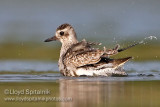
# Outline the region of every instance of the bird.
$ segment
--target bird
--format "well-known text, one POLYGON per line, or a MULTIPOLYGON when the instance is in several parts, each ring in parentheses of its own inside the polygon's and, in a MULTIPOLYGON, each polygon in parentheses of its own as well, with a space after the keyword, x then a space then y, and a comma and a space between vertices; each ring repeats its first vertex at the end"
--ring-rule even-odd
POLYGON ((94 48, 94 46, 102 45, 100 44, 102 43, 92 42, 86 41, 85 39, 78 41, 76 33, 74 29, 70 24, 66 23, 64 23, 57 28, 54 36, 45 40, 44 42, 56 41, 60 41, 62 45, 60 50, 60 54, 58 64, 60 73, 64 76, 76 77, 83 76, 126 76, 128 75, 123 68, 124 63, 125 63, 130 59, 133 57, 119 58, 121 59, 114 59, 110 58, 110 56, 118 54, 121 51, 126 49, 128 48, 123 49, 119 49, 121 45, 117 44, 114 49, 106 49, 106 47, 102 48, 104 49, 94 48))

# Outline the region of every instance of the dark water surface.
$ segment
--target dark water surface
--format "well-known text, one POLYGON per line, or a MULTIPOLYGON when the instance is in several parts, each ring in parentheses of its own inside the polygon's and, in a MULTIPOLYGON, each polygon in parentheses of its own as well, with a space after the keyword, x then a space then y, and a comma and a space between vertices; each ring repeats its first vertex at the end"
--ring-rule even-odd
POLYGON ((28 61, 0 61, 0 94, 1 95, 0 100, 0 107, 26 107, 30 106, 35 107, 55 107, 53 106, 62 107, 159 107, 160 103, 159 98, 160 100, 160 62, 147 62, 143 63, 137 62, 129 62, 125 67, 126 71, 129 75, 126 77, 64 77, 59 74, 57 64, 52 62, 28 61), (42 90, 49 90, 48 94, 42 94, 33 93, 33 92, 42 90), (32 96, 27 94, 26 90, 29 90, 29 92, 32 92, 32 96), (34 100, 39 97, 39 100, 34 100), (18 95, 17 93, 21 93, 18 95))

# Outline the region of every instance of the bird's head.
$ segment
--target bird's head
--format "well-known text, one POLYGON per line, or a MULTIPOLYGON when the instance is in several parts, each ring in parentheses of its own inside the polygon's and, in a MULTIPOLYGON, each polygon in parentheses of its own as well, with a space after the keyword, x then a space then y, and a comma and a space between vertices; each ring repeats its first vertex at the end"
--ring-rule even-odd
POLYGON ((73 27, 69 24, 65 23, 65 24, 60 25, 57 29, 54 36, 45 40, 45 42, 47 42, 59 40, 62 44, 69 43, 76 43, 77 41, 76 33, 75 32, 73 27))

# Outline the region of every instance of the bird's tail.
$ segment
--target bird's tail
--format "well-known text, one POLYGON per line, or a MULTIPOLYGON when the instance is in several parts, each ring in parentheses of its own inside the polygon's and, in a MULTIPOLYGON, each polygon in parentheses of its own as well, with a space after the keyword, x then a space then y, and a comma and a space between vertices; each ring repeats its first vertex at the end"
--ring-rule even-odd
POLYGON ((112 62, 115 68, 116 68, 123 65, 125 63, 130 59, 133 57, 127 57, 125 58, 118 59, 114 59, 110 62, 112 62))

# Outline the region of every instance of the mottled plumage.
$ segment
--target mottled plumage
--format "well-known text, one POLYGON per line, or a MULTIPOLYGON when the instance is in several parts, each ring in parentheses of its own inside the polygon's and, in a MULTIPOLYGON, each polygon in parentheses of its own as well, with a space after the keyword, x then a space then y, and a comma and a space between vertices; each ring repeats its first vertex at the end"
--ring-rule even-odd
POLYGON ((68 27, 72 27, 70 24, 66 23, 61 25, 56 29, 56 31, 61 30, 62 30, 68 27))
POLYGON ((113 49, 109 49, 107 50, 104 46, 104 49, 102 50, 94 48, 92 47, 95 45, 101 45, 101 43, 87 42, 85 39, 79 42, 78 42, 75 31, 74 30, 72 26, 68 24, 61 24, 57 29, 54 37, 53 37, 46 40, 44 41, 47 42, 54 40, 58 40, 62 43, 62 47, 61 48, 59 62, 58 61, 60 72, 65 76, 80 76, 84 75, 89 76, 100 76, 98 75, 104 76, 119 75, 123 76, 127 75, 122 68, 122 65, 132 57, 129 57, 121 59, 110 59, 109 56, 117 54, 120 46, 118 45, 113 49))

